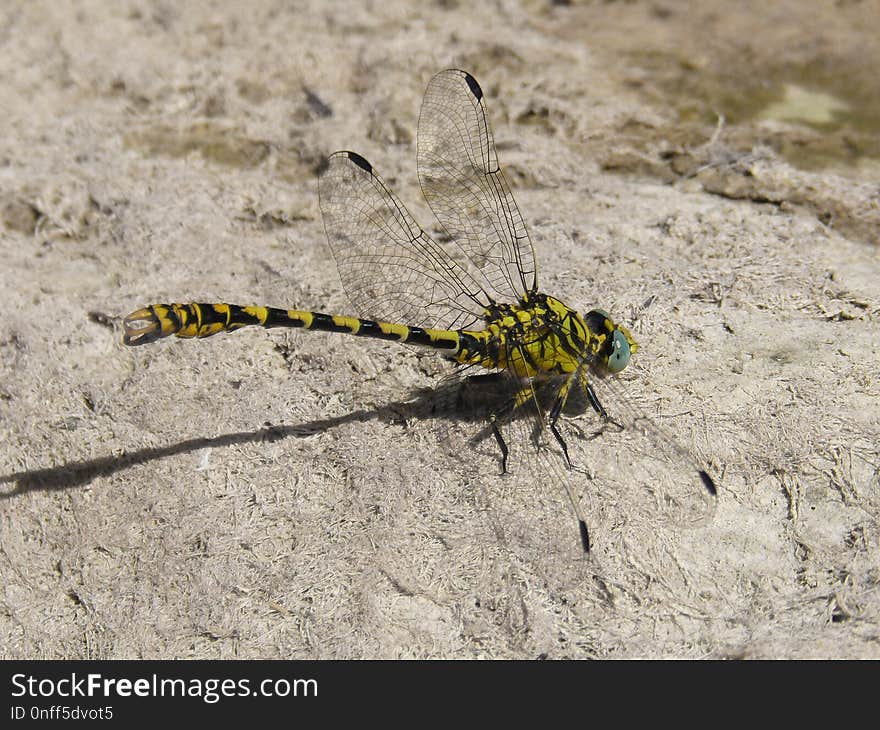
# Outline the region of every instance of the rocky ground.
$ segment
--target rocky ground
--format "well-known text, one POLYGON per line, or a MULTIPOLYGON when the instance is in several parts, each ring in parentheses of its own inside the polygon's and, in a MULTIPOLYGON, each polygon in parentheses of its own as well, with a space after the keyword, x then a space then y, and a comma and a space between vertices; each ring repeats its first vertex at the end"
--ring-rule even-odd
POLYGON ((877 2, 747 3, 608 2, 386 3, 154 3, 5 3, 0 11, 0 100, 6 132, 0 141, 0 581, 0 644, 4 658, 695 657, 880 657, 880 386, 878 380, 880 110, 877 2), (656 468, 650 444, 598 435, 588 411, 566 426, 581 455, 619 467, 620 488, 601 491, 587 473, 571 478, 577 502, 600 523, 593 556, 573 568, 558 551, 573 526, 562 509, 558 525, 543 519, 556 472, 524 469, 502 480, 492 449, 468 446, 480 423, 437 413, 432 395, 450 369, 441 359, 402 346, 334 335, 256 329, 196 342, 174 340, 132 350, 121 345, 121 318, 153 301, 229 301, 351 313, 322 229, 316 177, 333 149, 363 153, 429 231, 439 231, 420 195, 415 165, 419 104, 429 78, 448 66, 469 70, 483 85, 501 160, 534 241, 543 289, 584 310, 600 306, 631 328, 641 348, 605 404, 639 408, 718 480, 718 505, 707 524, 690 530, 655 528, 628 484, 656 468))

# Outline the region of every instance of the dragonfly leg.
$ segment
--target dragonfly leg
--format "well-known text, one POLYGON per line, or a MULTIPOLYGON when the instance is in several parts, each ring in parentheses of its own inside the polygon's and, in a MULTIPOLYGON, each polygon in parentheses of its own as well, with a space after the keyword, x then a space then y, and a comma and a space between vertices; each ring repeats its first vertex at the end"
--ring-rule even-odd
POLYGON ((610 417, 606 410, 599 400, 592 385, 587 378, 585 373, 581 373, 579 377, 583 386, 589 402, 592 407, 605 423, 609 423, 615 426, 620 430, 624 430, 624 426, 610 417))
POLYGON ((502 473, 507 474, 507 467, 509 450, 498 425, 500 421, 510 415, 514 414, 516 410, 525 404, 535 402, 536 396, 533 388, 531 384, 523 387, 509 400, 500 408, 489 416, 489 422, 492 433, 501 451, 502 457, 502 473))
POLYGON ((609 417, 606 410, 599 400, 591 383, 587 381, 586 386, 586 393, 591 406, 604 421, 608 421, 609 417))
POLYGON ((561 448, 565 457, 566 463, 569 470, 573 469, 573 464, 570 458, 567 446, 558 428, 557 424, 569 395, 574 378, 568 378, 559 389, 554 403, 549 413, 548 426, 561 448))
POLYGON ((555 422, 551 422, 548 426, 562 449, 566 462, 566 464, 569 470, 573 470, 573 465, 569 455, 567 445, 561 435, 555 422))
POLYGON ((529 385, 522 388, 501 408, 490 415, 490 424, 494 438, 498 444, 502 454, 502 473, 507 473, 507 465, 509 450, 498 426, 499 418, 512 414, 520 407, 524 404, 531 402, 534 398, 533 386, 529 385))
POLYGON ((509 382, 509 377, 502 373, 480 373, 468 376, 462 380, 459 388, 456 405, 461 408, 467 405, 469 409, 478 408, 483 411, 483 406, 493 404, 488 417, 488 427, 497 444, 501 454, 501 474, 508 474, 509 448, 501 430, 503 425, 514 411, 532 397, 530 388, 524 388, 511 397, 507 388, 502 387, 509 382), (503 400, 498 399, 503 394, 503 400))
POLYGON ((497 424, 497 418, 495 413, 490 416, 490 425, 494 436, 502 454, 502 474, 507 474, 507 463, 509 450, 497 424))

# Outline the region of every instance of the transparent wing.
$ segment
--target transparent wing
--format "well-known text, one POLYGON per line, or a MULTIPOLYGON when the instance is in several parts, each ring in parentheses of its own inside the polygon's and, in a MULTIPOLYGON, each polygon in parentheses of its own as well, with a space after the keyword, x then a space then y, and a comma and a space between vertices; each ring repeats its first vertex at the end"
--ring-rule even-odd
POLYGON ((330 156, 327 168, 319 179, 320 206, 327 236, 345 290, 359 316, 415 326, 449 329, 469 327, 482 318, 487 301, 486 295, 470 274, 422 230, 400 201, 387 187, 365 159, 353 152, 341 151, 330 156))
POLYGON ((591 555, 584 550, 576 509, 569 497, 568 475, 561 452, 543 421, 544 410, 535 399, 528 399, 514 410, 510 408, 513 399, 526 385, 506 372, 476 375, 461 381, 455 417, 446 427, 447 434, 440 442, 466 475, 468 484, 477 501, 483 524, 481 539, 487 555, 504 554, 504 565, 519 563, 528 573, 539 575, 548 586, 572 589, 583 585, 594 568, 591 555), (489 421, 489 415, 495 415, 495 422, 508 450, 506 473, 502 473, 502 454, 489 421), (461 427, 466 420, 471 427, 461 427))
MULTIPOLYGON (((668 574, 668 563, 680 554, 679 539, 694 539, 693 529, 707 525, 716 511, 716 485, 692 455, 652 419, 639 412, 613 379, 589 381, 603 406, 619 425, 604 422, 590 405, 586 392, 573 393, 565 413, 557 425, 573 464, 569 469, 563 450, 548 426, 548 416, 559 390, 560 381, 533 381, 534 396, 496 422, 509 450, 507 474, 485 485, 486 514, 492 521, 497 541, 544 576, 548 583, 559 587, 592 586, 597 575, 613 578, 619 588, 633 589, 647 575, 668 574)), ((471 440, 471 450, 500 462, 500 450, 488 426, 471 440)), ((528 383, 499 372, 506 382, 507 400, 528 383)))
POLYGON ((518 301, 523 293, 537 289, 536 263, 533 247, 523 220, 499 165, 482 91, 475 79, 464 71, 450 69, 437 74, 428 84, 421 110, 418 129, 418 173, 423 193, 438 220, 462 250, 472 275, 495 301, 518 301))
POLYGON ((592 553, 587 549, 595 539, 590 522, 592 515, 584 514, 583 488, 568 470, 561 447, 547 426, 547 414, 553 395, 544 384, 534 382, 525 386, 533 389, 532 396, 498 425, 508 447, 508 474, 500 478, 489 488, 491 513, 497 517, 499 539, 510 552, 525 562, 551 585, 563 588, 582 587, 596 567, 592 553))
POLYGON ((655 534, 705 526, 710 522, 716 509, 717 487, 708 473, 687 448, 658 424, 657 417, 651 417, 624 392, 623 383, 617 376, 585 378, 602 407, 607 411, 610 421, 605 423, 589 407, 581 418, 560 421, 560 427, 568 444, 573 464, 586 470, 593 501, 591 508, 599 514, 598 523, 627 524, 655 534))

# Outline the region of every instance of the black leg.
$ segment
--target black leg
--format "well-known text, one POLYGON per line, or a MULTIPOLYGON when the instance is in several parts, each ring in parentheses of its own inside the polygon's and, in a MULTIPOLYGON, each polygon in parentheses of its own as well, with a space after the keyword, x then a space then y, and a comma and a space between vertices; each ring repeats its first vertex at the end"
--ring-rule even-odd
POLYGON ((600 402, 593 388, 591 383, 587 383, 586 388, 587 396, 590 403, 593 408, 600 416, 605 423, 609 423, 615 426, 622 431, 624 427, 622 424, 612 419, 600 402))
POLYGON ((608 414, 600 402, 595 392, 591 383, 588 383, 586 387, 587 396, 590 404, 596 412, 598 414, 605 420, 609 420, 608 414))
POLYGON ((493 414, 490 418, 490 423, 492 430, 494 436, 502 453, 502 475, 507 473, 508 448, 498 427, 496 421, 496 416, 493 414))
POLYGON ((558 429, 556 423, 556 421, 551 418, 549 425, 550 429, 563 451, 568 469, 572 471, 573 466, 569 456, 567 446, 558 429))

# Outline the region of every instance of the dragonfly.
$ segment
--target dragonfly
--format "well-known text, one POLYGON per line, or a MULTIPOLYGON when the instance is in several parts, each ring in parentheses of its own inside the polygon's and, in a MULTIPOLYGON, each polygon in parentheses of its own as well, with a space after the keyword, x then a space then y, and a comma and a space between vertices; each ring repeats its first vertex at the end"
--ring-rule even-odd
MULTIPOLYGON (((136 310, 124 318, 123 344, 136 347, 167 337, 202 338, 251 326, 315 330, 397 342, 440 351, 480 388, 474 370, 501 377, 503 396, 486 415, 484 436, 496 445, 502 475, 525 468, 527 490, 495 525, 510 543, 531 544, 531 558, 553 550, 563 520, 574 518, 578 540, 562 540, 580 556, 591 552, 590 512, 603 513, 603 500, 618 506, 615 525, 639 519, 649 528, 661 514, 684 526, 705 524, 713 513, 718 488, 707 470, 657 423, 634 406, 616 380, 639 348, 630 331, 598 307, 583 313, 539 289, 535 249, 499 162, 483 91, 472 74, 453 68, 435 75, 427 86, 418 123, 418 176, 423 193, 443 232, 432 238, 416 221, 363 156, 347 150, 331 154, 319 179, 319 201, 326 233, 344 289, 357 315, 223 303, 157 303, 136 310), (572 439, 563 417, 576 399, 597 415, 598 432, 572 439), (593 444, 593 464, 581 463, 573 444, 593 444)), ((473 459, 466 453, 457 456, 458 469, 476 471, 473 459)))

